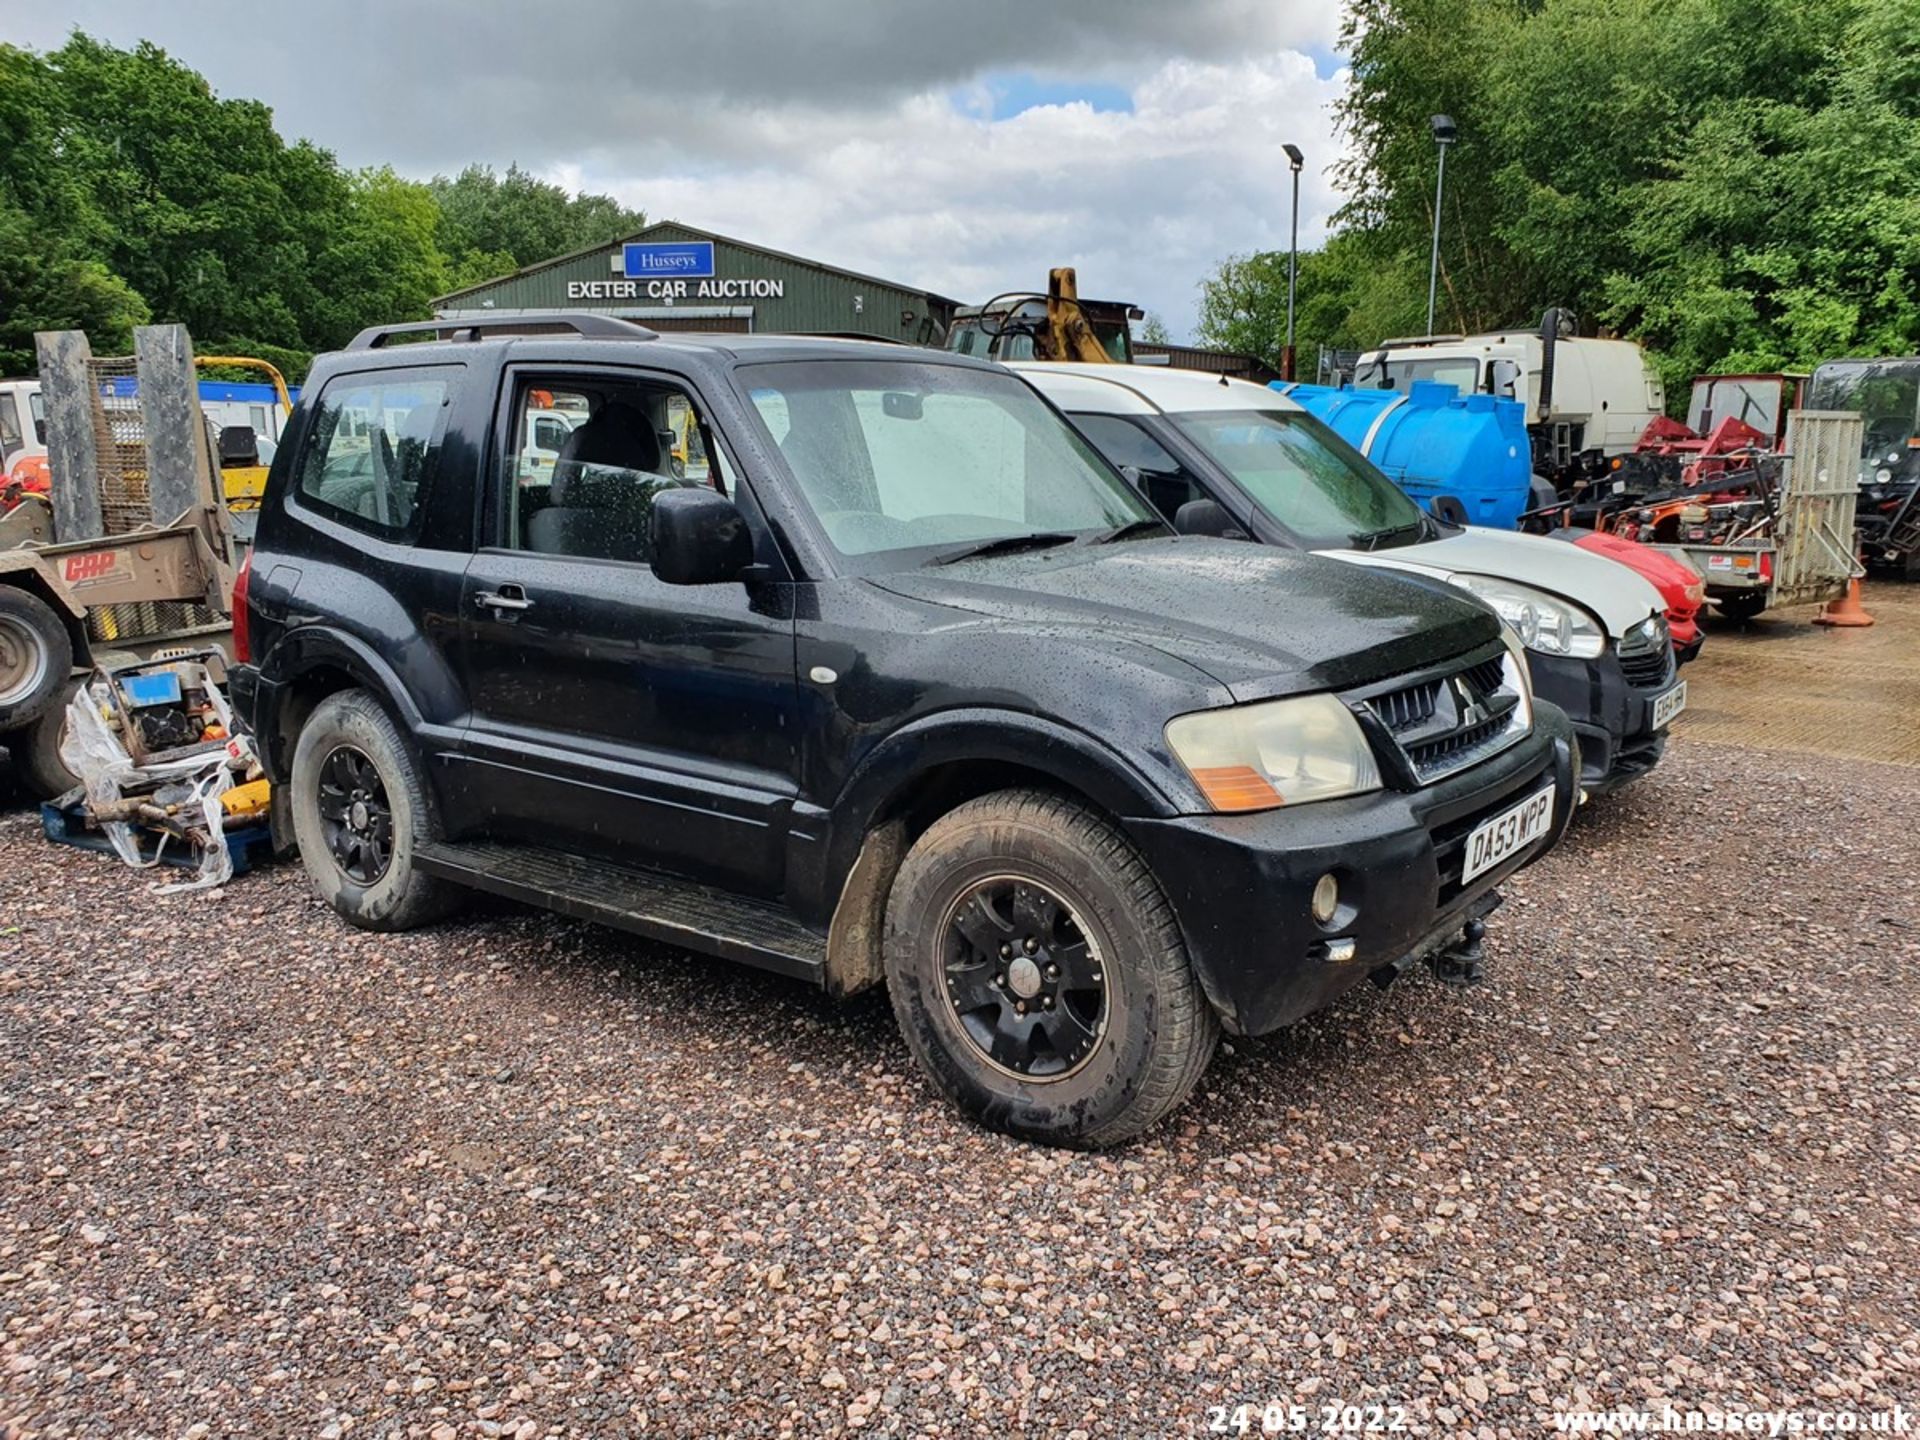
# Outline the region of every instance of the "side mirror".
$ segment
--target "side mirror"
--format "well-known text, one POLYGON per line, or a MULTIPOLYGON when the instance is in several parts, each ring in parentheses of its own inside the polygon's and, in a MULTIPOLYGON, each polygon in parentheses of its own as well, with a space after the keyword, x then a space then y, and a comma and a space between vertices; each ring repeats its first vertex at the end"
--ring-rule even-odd
POLYGON ((738 579, 753 562, 753 542, 745 521, 734 501, 708 488, 664 488, 654 498, 651 509, 652 571, 667 584, 692 585, 720 583, 738 579))
POLYGON ((1144 476, 1139 467, 1129 464, 1123 464, 1118 467, 1119 472, 1132 489, 1137 493, 1145 494, 1144 476))
POLYGON ((1435 518, 1447 524, 1457 526, 1465 526, 1469 524, 1469 517, 1464 502, 1457 496, 1443 494, 1434 496, 1429 505, 1430 512, 1435 518))
POLYGON ((1174 529, 1179 534, 1243 540, 1247 537, 1226 510, 1216 501, 1209 499, 1187 501, 1180 506, 1173 518, 1174 529))

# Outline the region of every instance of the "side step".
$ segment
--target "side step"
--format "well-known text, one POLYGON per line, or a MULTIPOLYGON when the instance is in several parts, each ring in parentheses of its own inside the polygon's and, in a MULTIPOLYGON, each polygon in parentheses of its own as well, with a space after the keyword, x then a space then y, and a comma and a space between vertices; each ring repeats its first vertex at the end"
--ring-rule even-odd
POLYGON ((485 840, 465 843, 431 843, 418 848, 415 861, 424 872, 477 889, 815 983, 824 983, 827 952, 826 937, 800 923, 779 906, 650 871, 607 864, 541 847, 502 844, 485 840))

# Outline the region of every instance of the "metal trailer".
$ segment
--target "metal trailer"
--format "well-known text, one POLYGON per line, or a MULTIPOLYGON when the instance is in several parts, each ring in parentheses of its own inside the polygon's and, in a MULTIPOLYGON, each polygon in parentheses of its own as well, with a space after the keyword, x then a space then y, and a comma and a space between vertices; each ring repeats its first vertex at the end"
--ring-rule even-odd
POLYGON ((67 701, 95 664, 229 644, 235 548, 207 423, 200 409, 191 343, 183 326, 137 327, 134 357, 95 359, 83 332, 41 332, 36 339, 46 423, 51 486, 47 497, 24 495, 0 520, 0 730, 22 787, 45 798, 71 783, 58 752, 67 701), (137 375, 137 398, 117 394, 114 379, 137 375))
POLYGON ((1858 412, 1794 410, 1788 414, 1781 486, 1774 498, 1770 520, 1749 537, 1723 544, 1662 546, 1684 559, 1704 576, 1707 598, 1731 618, 1748 618, 1771 606, 1838 599, 1863 572, 1854 547, 1858 464, 1865 421, 1858 412))

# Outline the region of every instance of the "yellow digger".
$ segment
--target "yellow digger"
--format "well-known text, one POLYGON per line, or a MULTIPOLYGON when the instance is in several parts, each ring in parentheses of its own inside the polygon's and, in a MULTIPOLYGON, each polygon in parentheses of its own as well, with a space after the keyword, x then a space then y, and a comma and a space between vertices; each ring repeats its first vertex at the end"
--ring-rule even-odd
POLYGON ((961 307, 954 315, 945 347, 956 352, 1001 360, 1070 361, 1084 363, 1133 363, 1129 321, 1144 318, 1144 310, 1121 302, 1083 300, 1078 297, 1076 272, 1071 266, 1051 269, 1047 294, 1008 292, 978 306, 961 307))
MULTIPOLYGON (((258 436, 248 442, 249 427, 235 425, 219 432, 215 449, 219 462, 225 502, 230 510, 250 511, 259 509, 270 467, 259 462, 258 436)), ((236 356, 195 356, 196 366, 203 369, 222 367, 249 369, 265 374, 273 388, 283 419, 290 415, 292 406, 289 390, 282 374, 274 365, 264 359, 236 356)))

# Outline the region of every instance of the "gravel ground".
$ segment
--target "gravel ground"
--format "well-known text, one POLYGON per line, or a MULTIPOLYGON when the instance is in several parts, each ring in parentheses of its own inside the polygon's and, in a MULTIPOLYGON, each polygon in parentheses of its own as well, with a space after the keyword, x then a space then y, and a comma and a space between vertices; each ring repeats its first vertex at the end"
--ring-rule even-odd
POLYGON ((1554 1407, 1657 1403, 1868 1410, 1920 1400, 1920 841, 1920 770, 1775 756, 1682 741, 1656 776, 1587 815, 1559 854, 1516 881, 1491 929, 1489 984, 1461 993, 1417 975, 1264 1041, 1232 1043, 1186 1111, 1130 1150, 1102 1157, 1049 1153, 974 1131, 921 1084, 879 998, 839 1008, 799 986, 505 906, 411 937, 358 936, 311 900, 297 865, 252 876, 215 895, 159 900, 107 860, 47 846, 23 812, 0 825, 0 1432, 12 1436, 827 1434, 1170 1436, 1204 1433, 1208 1405, 1247 1402, 1404 1404, 1414 1433, 1539 1435, 1554 1407))

